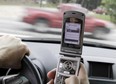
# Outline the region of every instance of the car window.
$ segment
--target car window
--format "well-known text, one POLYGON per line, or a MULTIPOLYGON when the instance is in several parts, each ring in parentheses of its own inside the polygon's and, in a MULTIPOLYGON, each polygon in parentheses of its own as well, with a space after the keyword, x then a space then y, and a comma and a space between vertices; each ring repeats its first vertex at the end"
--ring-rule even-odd
MULTIPOLYGON (((43 66, 41 71, 40 68, 42 67, 38 68, 40 71, 44 72, 44 66, 45 68, 45 74, 54 67, 56 67, 57 59, 59 56, 58 52, 59 53, 61 37, 62 32, 63 16, 64 12, 69 11, 77 11, 81 12, 85 14, 84 33, 84 44, 82 56, 85 66, 88 71, 89 80, 95 84, 94 79, 97 84, 109 84, 109 82, 113 84, 116 82, 116 72, 115 74, 116 68, 115 62, 116 48, 116 0, 0 0, 0 36, 9 34, 10 35, 14 35, 18 37, 21 37, 22 39, 27 45, 31 50, 33 55, 32 60, 38 60, 36 64, 40 61, 39 66, 41 62, 43 66), (37 42, 39 43, 34 43, 37 42), (48 56, 49 53, 49 58, 48 56)), ((74 42, 79 40, 79 36, 79 30, 71 30, 70 27, 68 31, 71 31, 66 35, 68 36, 63 38, 68 39, 68 41, 64 40, 67 44, 63 45, 64 49, 66 49, 66 46, 70 46, 72 50, 71 50, 74 54, 71 55, 75 55, 75 53, 76 49, 73 49, 73 47, 78 48, 81 46, 75 47, 74 43, 75 44, 81 44, 82 41, 78 42, 74 42), (71 36, 69 35, 71 35, 75 35, 73 41, 71 36), (74 32, 78 32, 78 33, 69 33, 73 31, 74 32), (67 43, 73 43, 70 45, 67 43)), ((76 20, 79 21, 77 18, 74 22, 73 20, 73 25, 71 26, 75 25, 76 21, 76 20)), ((67 51, 69 51, 67 47, 67 51)))
POLYGON ((115 0, 0 0, 0 35, 11 34, 22 37, 26 37, 46 38, 54 38, 52 39, 58 38, 60 39, 62 27, 63 15, 64 12, 67 11, 73 10, 82 12, 86 15, 85 24, 84 34, 84 38, 89 38, 98 40, 116 41, 116 9, 115 11, 116 5, 115 0))

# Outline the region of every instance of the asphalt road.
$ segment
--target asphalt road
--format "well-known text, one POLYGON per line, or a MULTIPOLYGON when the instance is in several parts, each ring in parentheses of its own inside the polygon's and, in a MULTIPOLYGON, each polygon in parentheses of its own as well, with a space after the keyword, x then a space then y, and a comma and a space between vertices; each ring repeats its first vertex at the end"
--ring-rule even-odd
MULTIPOLYGON (((0 35, 1 35, 9 34, 23 37, 44 37, 48 38, 46 37, 50 38, 48 37, 53 38, 60 38, 61 34, 61 30, 63 29, 50 28, 46 28, 42 27, 43 28, 39 27, 36 27, 32 25, 22 22, 13 20, 2 20, 1 18, 0 23, 0 35)), ((115 39, 116 35, 116 31, 113 30, 111 34, 105 35, 106 40, 116 41, 116 37, 115 39)), ((85 33, 85 37, 90 38, 91 38, 91 35, 87 33, 85 33)))
POLYGON ((45 37, 48 38, 46 37, 51 38, 60 38, 61 34, 61 29, 49 28, 44 28, 36 27, 32 25, 22 22, 11 20, 0 20, 0 35, 7 35, 5 34, 15 35, 21 37, 39 37, 40 38, 45 37))

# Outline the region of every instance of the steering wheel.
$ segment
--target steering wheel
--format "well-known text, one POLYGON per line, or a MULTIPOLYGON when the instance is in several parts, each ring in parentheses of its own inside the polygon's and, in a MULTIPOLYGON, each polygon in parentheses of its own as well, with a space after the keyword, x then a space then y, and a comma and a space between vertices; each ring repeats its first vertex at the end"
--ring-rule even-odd
POLYGON ((29 57, 25 56, 24 57, 22 60, 22 67, 19 73, 14 75, 9 75, 1 77, 0 78, 0 84, 43 84, 43 82, 41 76, 39 72, 35 66, 31 61, 29 57))

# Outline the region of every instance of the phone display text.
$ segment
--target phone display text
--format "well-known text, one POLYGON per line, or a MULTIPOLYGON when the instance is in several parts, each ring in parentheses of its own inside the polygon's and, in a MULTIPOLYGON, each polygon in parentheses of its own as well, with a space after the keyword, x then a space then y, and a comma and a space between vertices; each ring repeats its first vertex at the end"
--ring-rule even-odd
POLYGON ((80 34, 81 24, 77 23, 66 23, 65 25, 66 29, 65 27, 65 33, 64 42, 66 43, 79 45, 79 40, 80 34))

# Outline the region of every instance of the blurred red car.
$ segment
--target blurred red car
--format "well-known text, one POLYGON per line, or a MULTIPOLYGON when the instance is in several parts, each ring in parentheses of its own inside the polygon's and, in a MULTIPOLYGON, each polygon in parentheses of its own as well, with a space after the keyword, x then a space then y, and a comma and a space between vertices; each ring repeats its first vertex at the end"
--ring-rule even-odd
MULTIPOLYGON (((71 10, 77 10, 81 11, 85 13, 87 13, 87 10, 79 5, 73 4, 62 4, 58 6, 58 9, 46 8, 41 8, 37 9, 33 8, 27 8, 27 13, 28 15, 24 17, 23 21, 37 26, 37 25, 40 26, 49 27, 56 28, 60 28, 62 27, 62 23, 63 15, 64 11, 71 10)), ((85 32, 89 32, 90 33, 95 37, 99 38, 99 34, 106 34, 110 32, 110 29, 111 25, 110 27, 109 22, 105 21, 92 17, 90 17, 86 16, 85 25, 85 32)))

